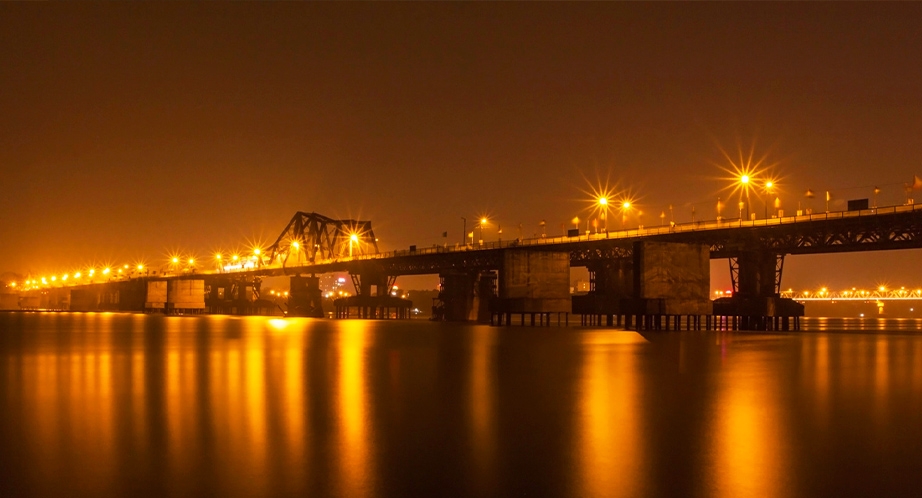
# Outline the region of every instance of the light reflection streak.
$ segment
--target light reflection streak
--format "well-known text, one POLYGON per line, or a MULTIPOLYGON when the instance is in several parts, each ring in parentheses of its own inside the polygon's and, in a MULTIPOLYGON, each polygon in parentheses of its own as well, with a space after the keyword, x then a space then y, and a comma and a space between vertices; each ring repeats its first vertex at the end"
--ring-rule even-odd
POLYGON ((339 394, 338 414, 341 423, 339 444, 341 484, 345 496, 364 496, 371 487, 371 472, 369 468, 368 441, 368 404, 365 381, 365 349, 369 344, 368 331, 365 325, 357 321, 343 321, 339 327, 338 361, 339 394))
POLYGON ((815 341, 814 361, 815 367, 814 374, 815 380, 814 395, 817 412, 820 422, 825 426, 829 421, 830 410, 829 410, 830 370, 829 357, 830 357, 828 337, 824 335, 817 337, 815 341))
POLYGON ((495 395, 493 387, 495 354, 495 328, 478 327, 473 330, 473 342, 471 356, 469 404, 473 447, 473 461, 476 470, 475 483, 475 494, 480 495, 488 494, 491 482, 490 475, 495 464, 496 442, 494 412, 495 408, 494 399, 495 395))
POLYGON ((874 403, 875 409, 874 414, 877 419, 875 425, 879 427, 883 426, 888 417, 888 402, 890 382, 890 352, 888 346, 891 342, 885 337, 878 337, 875 342, 874 347, 875 351, 874 358, 874 390, 875 398, 874 403))
MULTIPOLYGON (((641 476, 645 475, 640 416, 642 411, 639 381, 637 375, 636 355, 624 351, 629 345, 624 346, 589 344, 585 354, 580 380, 579 416, 577 420, 578 447, 582 482, 585 488, 579 493, 585 496, 640 496, 642 488, 641 476)), ((629 333, 614 333, 626 339, 629 333)))
POLYGON ((779 381, 766 374, 769 370, 762 364, 765 360, 746 350, 736 350, 732 348, 726 352, 725 366, 728 370, 722 376, 716 403, 714 450, 715 460, 711 463, 718 495, 723 497, 756 496, 770 497, 783 495, 785 477, 782 470, 787 459, 781 443, 789 436, 785 423, 777 409, 780 393, 779 381))
POLYGON ((245 362, 245 389, 241 397, 241 404, 247 415, 246 433, 247 431, 246 450, 256 459, 252 463, 253 467, 252 472, 263 473, 267 455, 266 395, 265 358, 266 351, 258 341, 257 335, 247 335, 245 342, 245 350, 244 354, 245 362))

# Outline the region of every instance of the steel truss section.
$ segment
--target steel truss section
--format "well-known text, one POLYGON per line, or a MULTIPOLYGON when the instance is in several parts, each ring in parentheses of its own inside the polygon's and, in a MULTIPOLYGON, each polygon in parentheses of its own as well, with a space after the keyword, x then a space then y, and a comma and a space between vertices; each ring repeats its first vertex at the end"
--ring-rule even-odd
POLYGON ((337 220, 315 213, 297 212, 273 244, 268 248, 269 264, 279 261, 284 269, 289 263, 289 259, 294 258, 294 265, 314 264, 324 260, 378 253, 377 241, 370 221, 348 220, 337 220))

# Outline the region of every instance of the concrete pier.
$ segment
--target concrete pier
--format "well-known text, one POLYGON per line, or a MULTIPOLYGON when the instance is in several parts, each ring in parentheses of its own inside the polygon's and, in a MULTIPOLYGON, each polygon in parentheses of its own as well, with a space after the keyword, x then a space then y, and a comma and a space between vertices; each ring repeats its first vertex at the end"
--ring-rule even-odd
POLYGON ((564 251, 521 250, 508 250, 504 252, 498 280, 498 296, 492 300, 490 307, 490 323, 500 325, 512 325, 514 315, 518 315, 520 325, 525 325, 527 316, 529 325, 550 325, 552 316, 556 317, 558 323, 566 323, 572 306, 569 291, 569 253, 564 251))

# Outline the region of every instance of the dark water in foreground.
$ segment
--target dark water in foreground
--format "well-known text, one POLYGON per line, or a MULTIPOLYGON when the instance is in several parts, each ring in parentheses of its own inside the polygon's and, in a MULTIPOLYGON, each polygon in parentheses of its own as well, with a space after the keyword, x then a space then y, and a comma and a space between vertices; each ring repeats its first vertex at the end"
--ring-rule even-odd
POLYGON ((643 335, 610 329, 494 327, 413 322, 376 322, 224 317, 170 317, 118 314, 0 313, 0 496, 721 496, 920 496, 922 486, 922 321, 806 320, 811 333, 667 332, 643 335))

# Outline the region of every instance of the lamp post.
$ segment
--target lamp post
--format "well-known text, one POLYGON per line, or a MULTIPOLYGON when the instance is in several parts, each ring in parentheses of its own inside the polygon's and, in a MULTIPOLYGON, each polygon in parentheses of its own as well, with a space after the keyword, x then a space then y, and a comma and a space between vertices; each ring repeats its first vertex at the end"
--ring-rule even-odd
POLYGON ((598 198, 598 203, 601 215, 604 221, 603 228, 607 233, 608 205, 608 200, 605 196, 598 198))
POLYGON ((765 183, 765 191, 767 195, 764 201, 764 208, 765 212, 764 214, 766 219, 768 218, 767 209, 767 203, 771 198, 773 191, 774 183, 770 180, 765 183))
POLYGON ((628 211, 631 207, 631 201, 622 201, 621 206, 622 212, 621 229, 624 230, 628 211))
MULTIPOLYGON (((750 201, 749 184, 750 180, 750 176, 746 174, 742 174, 740 178, 740 182, 742 186, 741 199, 742 204, 742 193, 745 192, 746 196, 746 201, 745 205, 746 209, 746 214, 747 218, 749 217, 750 201)), ((741 219, 742 217, 742 211, 741 213, 741 219)))
POLYGON ((466 218, 464 217, 460 217, 463 221, 462 240, 462 244, 466 244, 466 238, 467 234, 466 229, 466 218))
POLYGON ((480 226, 480 237, 479 239, 480 245, 483 245, 483 231, 484 227, 488 222, 487 218, 484 217, 480 219, 479 228, 480 226))

